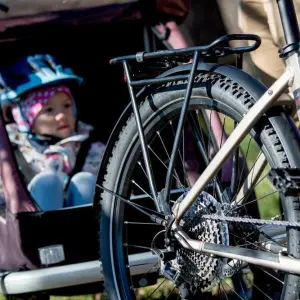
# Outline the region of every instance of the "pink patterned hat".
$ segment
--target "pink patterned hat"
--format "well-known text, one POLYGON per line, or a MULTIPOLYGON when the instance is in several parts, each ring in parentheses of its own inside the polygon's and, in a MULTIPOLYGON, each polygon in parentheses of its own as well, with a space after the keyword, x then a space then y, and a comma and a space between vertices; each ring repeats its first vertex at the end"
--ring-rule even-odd
POLYGON ((35 90, 27 94, 26 93, 26 98, 22 100, 16 105, 12 109, 12 114, 15 121, 18 126, 20 131, 26 132, 30 132, 32 126, 35 120, 45 104, 47 104, 50 98, 58 92, 63 92, 70 96, 72 100, 72 95, 70 90, 67 86, 61 85, 59 86, 49 87, 45 87, 41 89, 35 90))

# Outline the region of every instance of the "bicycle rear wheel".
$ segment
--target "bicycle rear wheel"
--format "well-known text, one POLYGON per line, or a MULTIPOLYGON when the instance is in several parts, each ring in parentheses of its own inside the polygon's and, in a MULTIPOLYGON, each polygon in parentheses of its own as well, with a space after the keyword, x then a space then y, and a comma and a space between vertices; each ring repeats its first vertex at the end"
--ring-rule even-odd
MULTIPOLYGON (((183 218, 184 227, 191 237, 209 242, 270 251, 285 251, 299 259, 300 230, 283 227, 274 228, 269 221, 275 219, 299 222, 299 198, 282 198, 267 178, 267 172, 272 167, 289 167, 294 151, 286 151, 292 147, 298 150, 289 137, 290 125, 285 123, 286 137, 280 139, 273 127, 268 116, 264 116, 239 146, 239 163, 233 163, 231 158, 212 181, 183 218), (230 203, 236 199, 245 179, 245 172, 249 173, 253 170, 262 155, 266 156, 267 164, 256 180, 242 205, 230 208, 230 203), (244 218, 259 218, 266 221, 265 227, 250 223, 237 223, 203 220, 200 215, 216 213, 244 218), (279 233, 274 236, 268 236, 270 231, 279 233), (265 248, 265 244, 271 245, 272 250, 265 248)), ((138 282, 134 282, 134 277, 130 270, 129 255, 142 251, 151 252, 153 248, 162 249, 164 244, 163 227, 151 224, 149 219, 133 206, 148 212, 156 211, 156 205, 149 188, 134 116, 131 115, 122 129, 111 154, 105 175, 100 174, 97 183, 113 193, 101 190, 99 210, 101 236, 100 245, 106 288, 110 299, 134 299, 138 297, 138 282), (116 195, 129 200, 133 205, 128 205, 116 195)), ((218 113, 222 121, 221 143, 255 102, 247 91, 229 78, 213 73, 200 73, 196 77, 188 112, 187 120, 173 175, 170 206, 173 211, 192 184, 192 178, 201 172, 216 151, 216 141, 221 141, 212 134, 212 121, 214 114, 218 113), (188 133, 190 141, 185 140, 188 133), (192 152, 193 160, 188 157, 192 152)), ((227 259, 215 258, 185 250, 176 245, 175 256, 168 265, 182 280, 173 288, 174 280, 168 283, 172 294, 179 293, 183 299, 190 298, 201 293, 217 293, 221 297, 228 294, 235 294, 242 299, 267 298, 297 299, 299 294, 300 281, 298 276, 247 264, 227 259)), ((139 105, 158 195, 163 192, 167 168, 178 120, 184 97, 186 85, 180 82, 161 85, 139 105)), ((166 267, 158 259, 158 264, 153 266, 146 273, 166 267)), ((272 115, 280 114, 274 109, 272 115)))

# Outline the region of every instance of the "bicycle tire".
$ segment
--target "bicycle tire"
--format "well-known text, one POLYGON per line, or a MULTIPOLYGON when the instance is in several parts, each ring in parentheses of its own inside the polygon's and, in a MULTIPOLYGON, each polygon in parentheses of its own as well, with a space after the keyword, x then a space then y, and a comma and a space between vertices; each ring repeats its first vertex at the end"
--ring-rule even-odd
MULTIPOLYGON (((100 239, 101 257, 105 279, 105 285, 110 299, 134 299, 134 294, 128 280, 127 258, 123 250, 123 240, 121 236, 123 229, 120 221, 123 216, 123 205, 110 193, 102 191, 98 214, 100 219, 100 239)), ((237 121, 240 121, 244 114, 252 107, 256 100, 241 86, 227 77, 214 73, 198 73, 195 80, 190 106, 201 105, 205 108, 216 109, 221 112, 225 112, 237 121)), ((140 151, 137 129, 134 116, 130 115, 119 134, 119 137, 113 148, 106 170, 106 175, 99 174, 98 184, 127 198, 128 183, 126 179, 132 168, 132 163, 136 163, 136 157, 140 151)), ((161 126, 162 119, 177 112, 184 98, 186 83, 180 82, 164 84, 151 93, 146 100, 142 101, 139 108, 147 139, 149 140, 154 131, 161 126)), ((270 115, 266 113, 255 126, 251 132, 260 145, 263 152, 272 167, 289 167, 291 158, 287 156, 296 155, 294 151, 284 151, 291 148, 298 149, 294 142, 288 138, 280 140, 269 119, 270 115)), ((282 292, 282 299, 292 300, 298 298, 300 287, 300 277, 288 273, 285 277, 285 282, 282 292)), ((290 197, 280 202, 289 221, 300 221, 299 206, 299 198, 290 197)), ((296 258, 300 257, 299 253, 300 235, 298 230, 289 228, 288 237, 288 252, 296 258)), ((281 114, 275 108, 272 112, 272 116, 281 114)), ((289 131, 289 124, 285 123, 285 130, 289 131)), ((98 204, 100 199, 95 199, 98 204)))

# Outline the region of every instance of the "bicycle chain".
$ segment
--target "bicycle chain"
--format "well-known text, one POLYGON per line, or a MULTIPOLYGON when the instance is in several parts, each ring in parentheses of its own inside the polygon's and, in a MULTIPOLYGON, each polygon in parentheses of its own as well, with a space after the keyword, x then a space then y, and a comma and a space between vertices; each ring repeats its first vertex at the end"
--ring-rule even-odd
POLYGON ((265 220, 248 218, 234 217, 227 216, 223 216, 215 214, 211 215, 206 214, 201 216, 202 218, 207 219, 222 221, 235 222, 244 223, 248 223, 264 225, 268 225, 287 226, 300 228, 300 222, 279 221, 277 220, 265 220))

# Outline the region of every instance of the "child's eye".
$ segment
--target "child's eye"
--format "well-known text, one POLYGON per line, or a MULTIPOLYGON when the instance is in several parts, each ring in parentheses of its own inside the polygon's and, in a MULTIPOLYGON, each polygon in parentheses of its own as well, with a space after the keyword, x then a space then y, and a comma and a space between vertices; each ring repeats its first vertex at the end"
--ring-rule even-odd
POLYGON ((71 103, 66 103, 64 106, 66 109, 71 107, 71 103))
POLYGON ((44 109, 44 112, 46 113, 50 113, 54 110, 53 109, 52 107, 48 107, 44 109))

